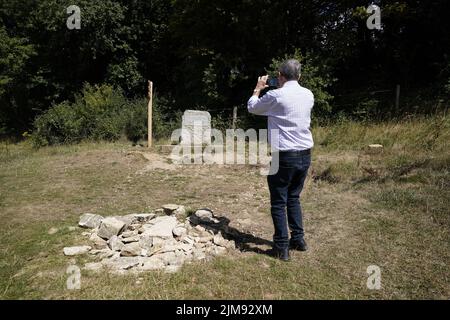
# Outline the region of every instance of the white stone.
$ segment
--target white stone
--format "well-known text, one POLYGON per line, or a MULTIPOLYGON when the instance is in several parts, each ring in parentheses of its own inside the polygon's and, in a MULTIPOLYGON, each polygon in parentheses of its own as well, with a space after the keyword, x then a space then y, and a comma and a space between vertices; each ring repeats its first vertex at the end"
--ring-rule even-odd
POLYGON ((119 238, 116 234, 109 239, 107 243, 110 249, 114 251, 121 251, 124 246, 124 244, 119 238))
POLYGON ((226 246, 222 244, 224 244, 226 240, 222 237, 220 233, 216 235, 213 238, 213 243, 219 246, 221 246, 225 247, 226 246))
POLYGON ((187 233, 187 229, 183 227, 175 227, 172 231, 173 235, 177 237, 181 237, 187 233))
POLYGON ((114 216, 110 218, 114 218, 122 222, 124 225, 122 230, 126 230, 132 223, 133 225, 134 219, 134 214, 129 214, 131 215, 119 216, 114 216))
POLYGON ((92 233, 89 239, 91 241, 93 248, 98 249, 103 249, 108 247, 108 245, 106 241, 97 235, 98 234, 92 233))
POLYGON ((163 246, 159 252, 160 253, 170 252, 174 252, 179 249, 178 245, 167 245, 163 246))
POLYGON ((183 239, 183 243, 184 241, 185 243, 193 245, 195 242, 195 240, 189 237, 187 237, 183 239))
POLYGON ((197 260, 202 260, 206 258, 206 256, 203 250, 199 249, 197 249, 192 252, 193 256, 194 259, 197 260))
POLYGON ((180 206, 181 205, 173 204, 166 204, 162 206, 162 210, 163 209, 165 214, 170 215, 172 215, 174 211, 178 209, 180 206))
POLYGON ((121 233, 121 237, 124 238, 134 237, 134 236, 138 235, 138 231, 136 230, 132 230, 134 231, 126 231, 121 233))
POLYGON ((203 226, 199 225, 198 225, 194 227, 194 229, 200 232, 205 232, 206 230, 203 226))
POLYGON ((152 257, 143 258, 142 262, 142 266, 139 266, 138 269, 142 271, 156 270, 163 269, 165 266, 162 260, 156 256, 152 256, 152 257))
POLYGON ((155 217, 156 215, 152 213, 143 213, 139 214, 134 214, 133 217, 134 219, 132 220, 141 223, 145 223, 149 221, 155 217))
POLYGON ((178 245, 178 249, 183 250, 185 252, 187 252, 192 251, 193 247, 193 244, 187 244, 183 243, 178 245))
POLYGON ((114 270, 127 270, 140 264, 141 262, 141 258, 139 257, 121 257, 117 258, 102 260, 102 264, 114 270))
POLYGON ((154 219, 140 226, 138 230, 138 233, 143 233, 147 230, 151 228, 155 223, 154 224, 155 220, 157 222, 160 220, 154 219))
POLYGON ((213 255, 218 256, 222 255, 226 253, 227 249, 223 247, 215 247, 212 249, 213 255))
POLYGON ((153 249, 157 248, 161 248, 165 245, 167 244, 166 239, 158 237, 153 237, 152 239, 153 245, 153 249))
POLYGON ((179 255, 178 255, 174 252, 167 252, 160 254, 154 256, 162 260, 165 265, 181 265, 183 262, 183 256, 179 255))
POLYGON ((140 235, 139 243, 140 247, 149 251, 150 251, 152 246, 153 246, 153 237, 148 234, 148 233, 145 232, 140 235))
POLYGON ((194 244, 194 246, 196 249, 200 249, 205 247, 205 243, 200 243, 198 242, 194 244))
POLYGON ((137 223, 129 225, 127 229, 130 231, 138 231, 142 226, 141 224, 137 223))
POLYGON ((215 245, 230 249, 236 248, 235 247, 235 242, 224 239, 220 233, 216 235, 215 235, 213 239, 213 242, 215 245))
POLYGON ((173 213, 174 215, 178 217, 185 216, 186 214, 186 208, 184 206, 180 205, 173 213))
POLYGON ((109 217, 111 218, 107 218, 103 219, 101 223, 97 235, 104 239, 109 239, 113 236, 116 235, 116 236, 120 234, 125 225, 125 223, 113 217, 109 217))
POLYGON ((57 228, 53 227, 49 229, 48 234, 51 235, 52 235, 58 232, 60 230, 57 228))
POLYGON ((182 216, 186 214, 186 209, 184 206, 175 204, 167 204, 161 207, 163 209, 165 214, 168 215, 182 216))
POLYGON ((228 242, 226 246, 227 249, 234 249, 236 248, 235 241, 231 240, 226 241, 228 242))
POLYGON ((101 222, 103 218, 101 215, 94 214, 90 213, 86 213, 81 216, 78 224, 80 227, 87 228, 94 228, 99 227, 101 222))
POLYGON ((208 236, 200 237, 199 237, 195 239, 197 243, 198 242, 201 243, 205 243, 209 242, 213 240, 213 236, 209 235, 208 236))
POLYGON ((124 238, 122 240, 123 243, 125 243, 138 242, 139 241, 141 237, 139 235, 135 235, 135 236, 124 238))
POLYGON ((187 251, 189 252, 184 252, 184 260, 185 262, 189 261, 193 259, 193 252, 191 251, 187 251))
POLYGON ((122 248, 121 252, 121 256, 140 256, 141 254, 141 248, 137 242, 133 242, 128 244, 127 244, 122 248))
POLYGON ((215 218, 214 217, 213 212, 209 209, 199 209, 193 214, 189 217, 190 222, 194 224, 207 223, 217 223, 220 221, 215 218))
POLYGON ((164 268, 164 269, 166 273, 175 273, 179 271, 181 267, 180 265, 169 265, 164 268))
POLYGON ((67 256, 72 256, 84 254, 88 252, 92 249, 90 246, 76 246, 72 247, 65 247, 63 250, 64 254, 67 256))
POLYGON ((154 224, 149 228, 144 231, 150 236, 155 237, 168 238, 172 238, 173 236, 172 231, 175 227, 177 225, 177 221, 176 217, 170 216, 162 216, 154 219, 154 224))
POLYGON ((91 250, 89 253, 96 256, 101 259, 108 258, 114 256, 115 252, 116 251, 113 251, 108 248, 104 249, 96 250, 91 250))

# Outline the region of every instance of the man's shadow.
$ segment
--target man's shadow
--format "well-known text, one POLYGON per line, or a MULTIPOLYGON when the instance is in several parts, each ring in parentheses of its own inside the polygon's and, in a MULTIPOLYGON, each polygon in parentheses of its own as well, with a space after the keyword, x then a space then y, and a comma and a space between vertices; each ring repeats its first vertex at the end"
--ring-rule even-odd
POLYGON ((200 225, 206 229, 206 230, 210 230, 216 233, 220 231, 225 239, 234 241, 237 249, 243 252, 254 252, 260 254, 270 255, 270 249, 264 250, 250 244, 259 245, 264 245, 268 246, 272 249, 273 242, 262 238, 256 237, 251 234, 242 232, 235 228, 230 226, 230 219, 223 217, 214 217, 219 222, 205 221, 191 222, 191 224, 196 225, 200 225))

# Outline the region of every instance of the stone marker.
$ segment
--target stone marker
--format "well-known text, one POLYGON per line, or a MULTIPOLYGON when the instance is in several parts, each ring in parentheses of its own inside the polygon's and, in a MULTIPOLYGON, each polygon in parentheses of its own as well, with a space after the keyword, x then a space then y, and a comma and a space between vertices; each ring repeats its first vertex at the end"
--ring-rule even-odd
POLYGON ((211 145, 211 116, 208 112, 204 111, 190 110, 186 110, 182 117, 182 139, 181 144, 201 145, 204 144, 211 145))

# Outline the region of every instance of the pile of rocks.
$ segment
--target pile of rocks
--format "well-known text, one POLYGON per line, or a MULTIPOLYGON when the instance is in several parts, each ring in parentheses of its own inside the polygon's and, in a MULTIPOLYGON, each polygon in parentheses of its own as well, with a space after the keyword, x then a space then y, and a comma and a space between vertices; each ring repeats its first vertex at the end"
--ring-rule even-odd
POLYGON ((186 262, 194 260, 201 260, 224 254, 235 247, 235 243, 224 238, 220 230, 210 227, 220 222, 209 209, 200 209, 185 219, 186 209, 180 205, 168 204, 152 213, 131 214, 123 216, 103 217, 99 215, 88 213, 81 215, 78 226, 91 229, 88 233, 83 231, 83 235, 88 236, 90 245, 64 248, 64 254, 68 256, 87 254, 95 256, 97 261, 86 264, 84 268, 88 270, 97 271, 107 269, 117 273, 125 273, 130 270, 139 272, 143 271, 163 269, 168 272, 175 272, 186 262))

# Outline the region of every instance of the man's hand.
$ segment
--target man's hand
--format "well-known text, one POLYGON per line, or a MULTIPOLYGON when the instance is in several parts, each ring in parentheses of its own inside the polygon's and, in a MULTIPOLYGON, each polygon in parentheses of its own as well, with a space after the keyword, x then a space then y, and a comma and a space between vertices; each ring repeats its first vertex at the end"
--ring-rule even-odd
POLYGON ((259 77, 258 76, 258 81, 255 88, 253 92, 253 95, 259 96, 259 95, 261 91, 262 90, 268 87, 268 86, 266 83, 269 76, 267 75, 259 77))

